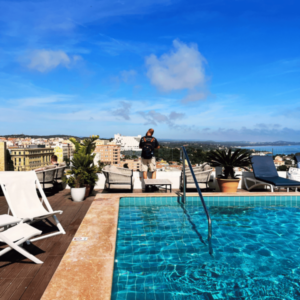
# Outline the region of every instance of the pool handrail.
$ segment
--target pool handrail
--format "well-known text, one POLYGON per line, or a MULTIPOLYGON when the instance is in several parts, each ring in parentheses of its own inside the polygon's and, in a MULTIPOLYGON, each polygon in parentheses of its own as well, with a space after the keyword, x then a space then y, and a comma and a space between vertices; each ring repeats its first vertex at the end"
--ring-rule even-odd
POLYGON ((186 150, 184 146, 182 146, 183 162, 183 200, 185 203, 186 199, 186 183, 185 164, 185 159, 187 162, 192 175, 193 179, 195 183, 196 187, 198 193, 207 218, 208 224, 208 238, 209 242, 212 236, 212 222, 204 199, 200 188, 195 175, 189 158, 186 150))

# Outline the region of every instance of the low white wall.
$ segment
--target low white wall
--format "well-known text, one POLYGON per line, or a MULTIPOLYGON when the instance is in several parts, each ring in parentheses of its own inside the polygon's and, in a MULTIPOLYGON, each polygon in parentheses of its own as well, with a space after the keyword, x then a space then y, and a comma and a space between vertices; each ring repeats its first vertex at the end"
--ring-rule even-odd
MULTIPOLYGON (((157 179, 168 179, 171 181, 173 190, 174 189, 179 189, 179 184, 180 176, 181 172, 179 171, 177 172, 157 172, 157 179)), ((133 172, 134 182, 134 189, 144 189, 144 185, 142 179, 142 172, 133 172)), ((95 187, 95 189, 104 189, 105 180, 105 176, 102 174, 98 174, 99 179, 95 187)), ((148 173, 148 178, 151 178, 151 173, 148 173)))
MULTIPOLYGON (((180 180, 180 176, 181 172, 180 171, 178 171, 173 172, 157 172, 157 179, 168 179, 171 181, 172 185, 172 189, 179 189, 180 180)), ((134 185, 134 189, 144 189, 144 185, 142 179, 142 172, 133 172, 133 177, 135 178, 134 185)), ((250 177, 254 178, 253 173, 251 172, 237 172, 237 174, 243 175, 240 178, 242 179, 239 183, 238 189, 245 189, 244 180, 245 177, 250 177)), ((209 187, 213 189, 216 189, 216 191, 219 191, 219 189, 216 178, 216 174, 214 171, 211 176, 211 178, 212 182, 209 182, 209 187)), ((102 174, 98 174, 99 179, 96 184, 95 189, 104 189, 105 180, 105 176, 102 174)), ((278 172, 279 176, 285 178, 287 178, 287 173, 285 172, 278 172)), ((151 178, 151 173, 148 173, 148 178, 151 178)), ((66 187, 69 188, 69 186, 66 187)))

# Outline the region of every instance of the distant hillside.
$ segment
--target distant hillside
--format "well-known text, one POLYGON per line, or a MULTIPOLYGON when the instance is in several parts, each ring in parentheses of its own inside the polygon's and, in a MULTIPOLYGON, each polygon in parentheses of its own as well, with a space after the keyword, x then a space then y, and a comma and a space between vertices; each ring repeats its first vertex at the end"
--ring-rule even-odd
MULTIPOLYGON (((72 135, 64 135, 60 134, 48 135, 34 135, 20 134, 2 135, 0 134, 1 137, 12 138, 24 138, 28 137, 36 139, 43 138, 47 139, 54 138, 61 138, 68 139, 72 137, 78 140, 84 139, 89 137, 80 137, 72 135)), ((109 140, 109 138, 108 138, 102 138, 100 139, 109 140)))
POLYGON ((59 138, 69 139, 69 138, 73 137, 77 139, 81 139, 84 137, 79 137, 72 135, 64 135, 60 134, 54 135, 34 135, 16 134, 12 134, 10 135, 2 135, 2 137, 11 138, 24 138, 28 137, 36 139, 40 138, 44 138, 46 139, 58 137, 59 138))
POLYGON ((207 140, 209 141, 194 140, 188 139, 190 140, 182 139, 178 139, 174 140, 170 139, 160 139, 159 141, 161 142, 173 144, 192 143, 192 144, 213 145, 222 145, 230 147, 239 146, 279 146, 296 145, 300 145, 300 141, 298 142, 283 141, 265 142, 259 142, 239 141, 215 141, 207 140))
MULTIPOLYGON (((164 143, 170 144, 173 146, 179 146, 183 144, 187 144, 187 143, 195 145, 196 144, 200 145, 221 146, 233 147, 244 146, 279 146, 296 145, 300 145, 300 141, 298 142, 283 141, 265 142, 260 142, 238 141, 217 141, 207 140, 185 139, 159 139, 159 142, 164 143)), ((12 138, 22 138, 29 137, 37 139, 40 138, 44 138, 46 139, 58 137, 59 138, 69 139, 71 137, 75 138, 78 140, 83 139, 88 137, 81 137, 73 135, 54 134, 50 135, 35 135, 19 134, 1 135, 0 136, 12 138)), ((105 138, 99 137, 105 140, 109 140, 112 138, 105 138)))

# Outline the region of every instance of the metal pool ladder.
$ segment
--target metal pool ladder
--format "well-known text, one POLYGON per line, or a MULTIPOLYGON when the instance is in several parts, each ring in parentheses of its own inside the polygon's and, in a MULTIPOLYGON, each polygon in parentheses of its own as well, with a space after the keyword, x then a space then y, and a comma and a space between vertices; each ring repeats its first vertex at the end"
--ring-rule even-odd
POLYGON ((182 150, 183 176, 183 201, 185 204, 186 200, 186 182, 185 163, 185 159, 187 162, 194 181, 198 193, 200 198, 207 218, 208 226, 208 241, 210 250, 210 254, 212 254, 211 240, 212 234, 212 224, 210 216, 204 199, 201 190, 199 186, 195 175, 189 158, 185 148, 186 147, 182 146, 182 150))

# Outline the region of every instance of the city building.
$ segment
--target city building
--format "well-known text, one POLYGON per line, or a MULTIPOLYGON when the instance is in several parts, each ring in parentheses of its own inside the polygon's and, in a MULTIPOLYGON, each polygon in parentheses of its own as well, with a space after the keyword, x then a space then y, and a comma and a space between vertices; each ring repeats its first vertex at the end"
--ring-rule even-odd
POLYGON ((68 158, 68 148, 67 144, 59 144, 51 147, 54 148, 54 155, 58 156, 57 157, 57 162, 60 163, 64 162, 65 159, 68 158))
POLYGON ((112 141, 105 139, 99 139, 95 141, 96 146, 101 145, 116 145, 114 141, 112 139, 112 141))
POLYGON ((276 167, 278 167, 284 165, 285 165, 285 163, 282 157, 278 156, 276 156, 274 160, 274 163, 276 167))
POLYGON ((96 146, 107 145, 109 141, 110 140, 106 140, 98 139, 95 141, 96 146))
POLYGON ((120 166, 120 151, 121 147, 117 145, 97 145, 95 149, 94 154, 96 154, 94 161, 94 162, 96 165, 99 160, 102 162, 107 164, 111 164, 116 166, 120 166))
POLYGON ((54 149, 52 148, 43 148, 39 147, 41 148, 15 148, 10 150, 11 158, 13 162, 15 172, 16 171, 28 171, 32 170, 49 165, 50 165, 51 161, 51 156, 54 155, 54 149))
POLYGON ((7 163, 6 150, 7 152, 6 146, 6 142, 0 142, 0 171, 6 171, 7 169, 7 163))
POLYGON ((68 150, 67 157, 70 159, 72 159, 73 155, 75 151, 75 145, 69 140, 65 140, 61 143, 67 146, 67 152, 68 150))
POLYGON ((130 169, 134 171, 140 171, 141 169, 141 158, 137 158, 139 159, 130 159, 122 160, 120 164, 121 167, 124 168, 124 165, 127 164, 129 170, 130 169))
POLYGON ((139 145, 141 137, 141 135, 135 136, 137 137, 131 136, 123 136, 119 134, 115 134, 114 137, 113 142, 121 147, 121 151, 141 151, 141 149, 139 149, 139 145))

